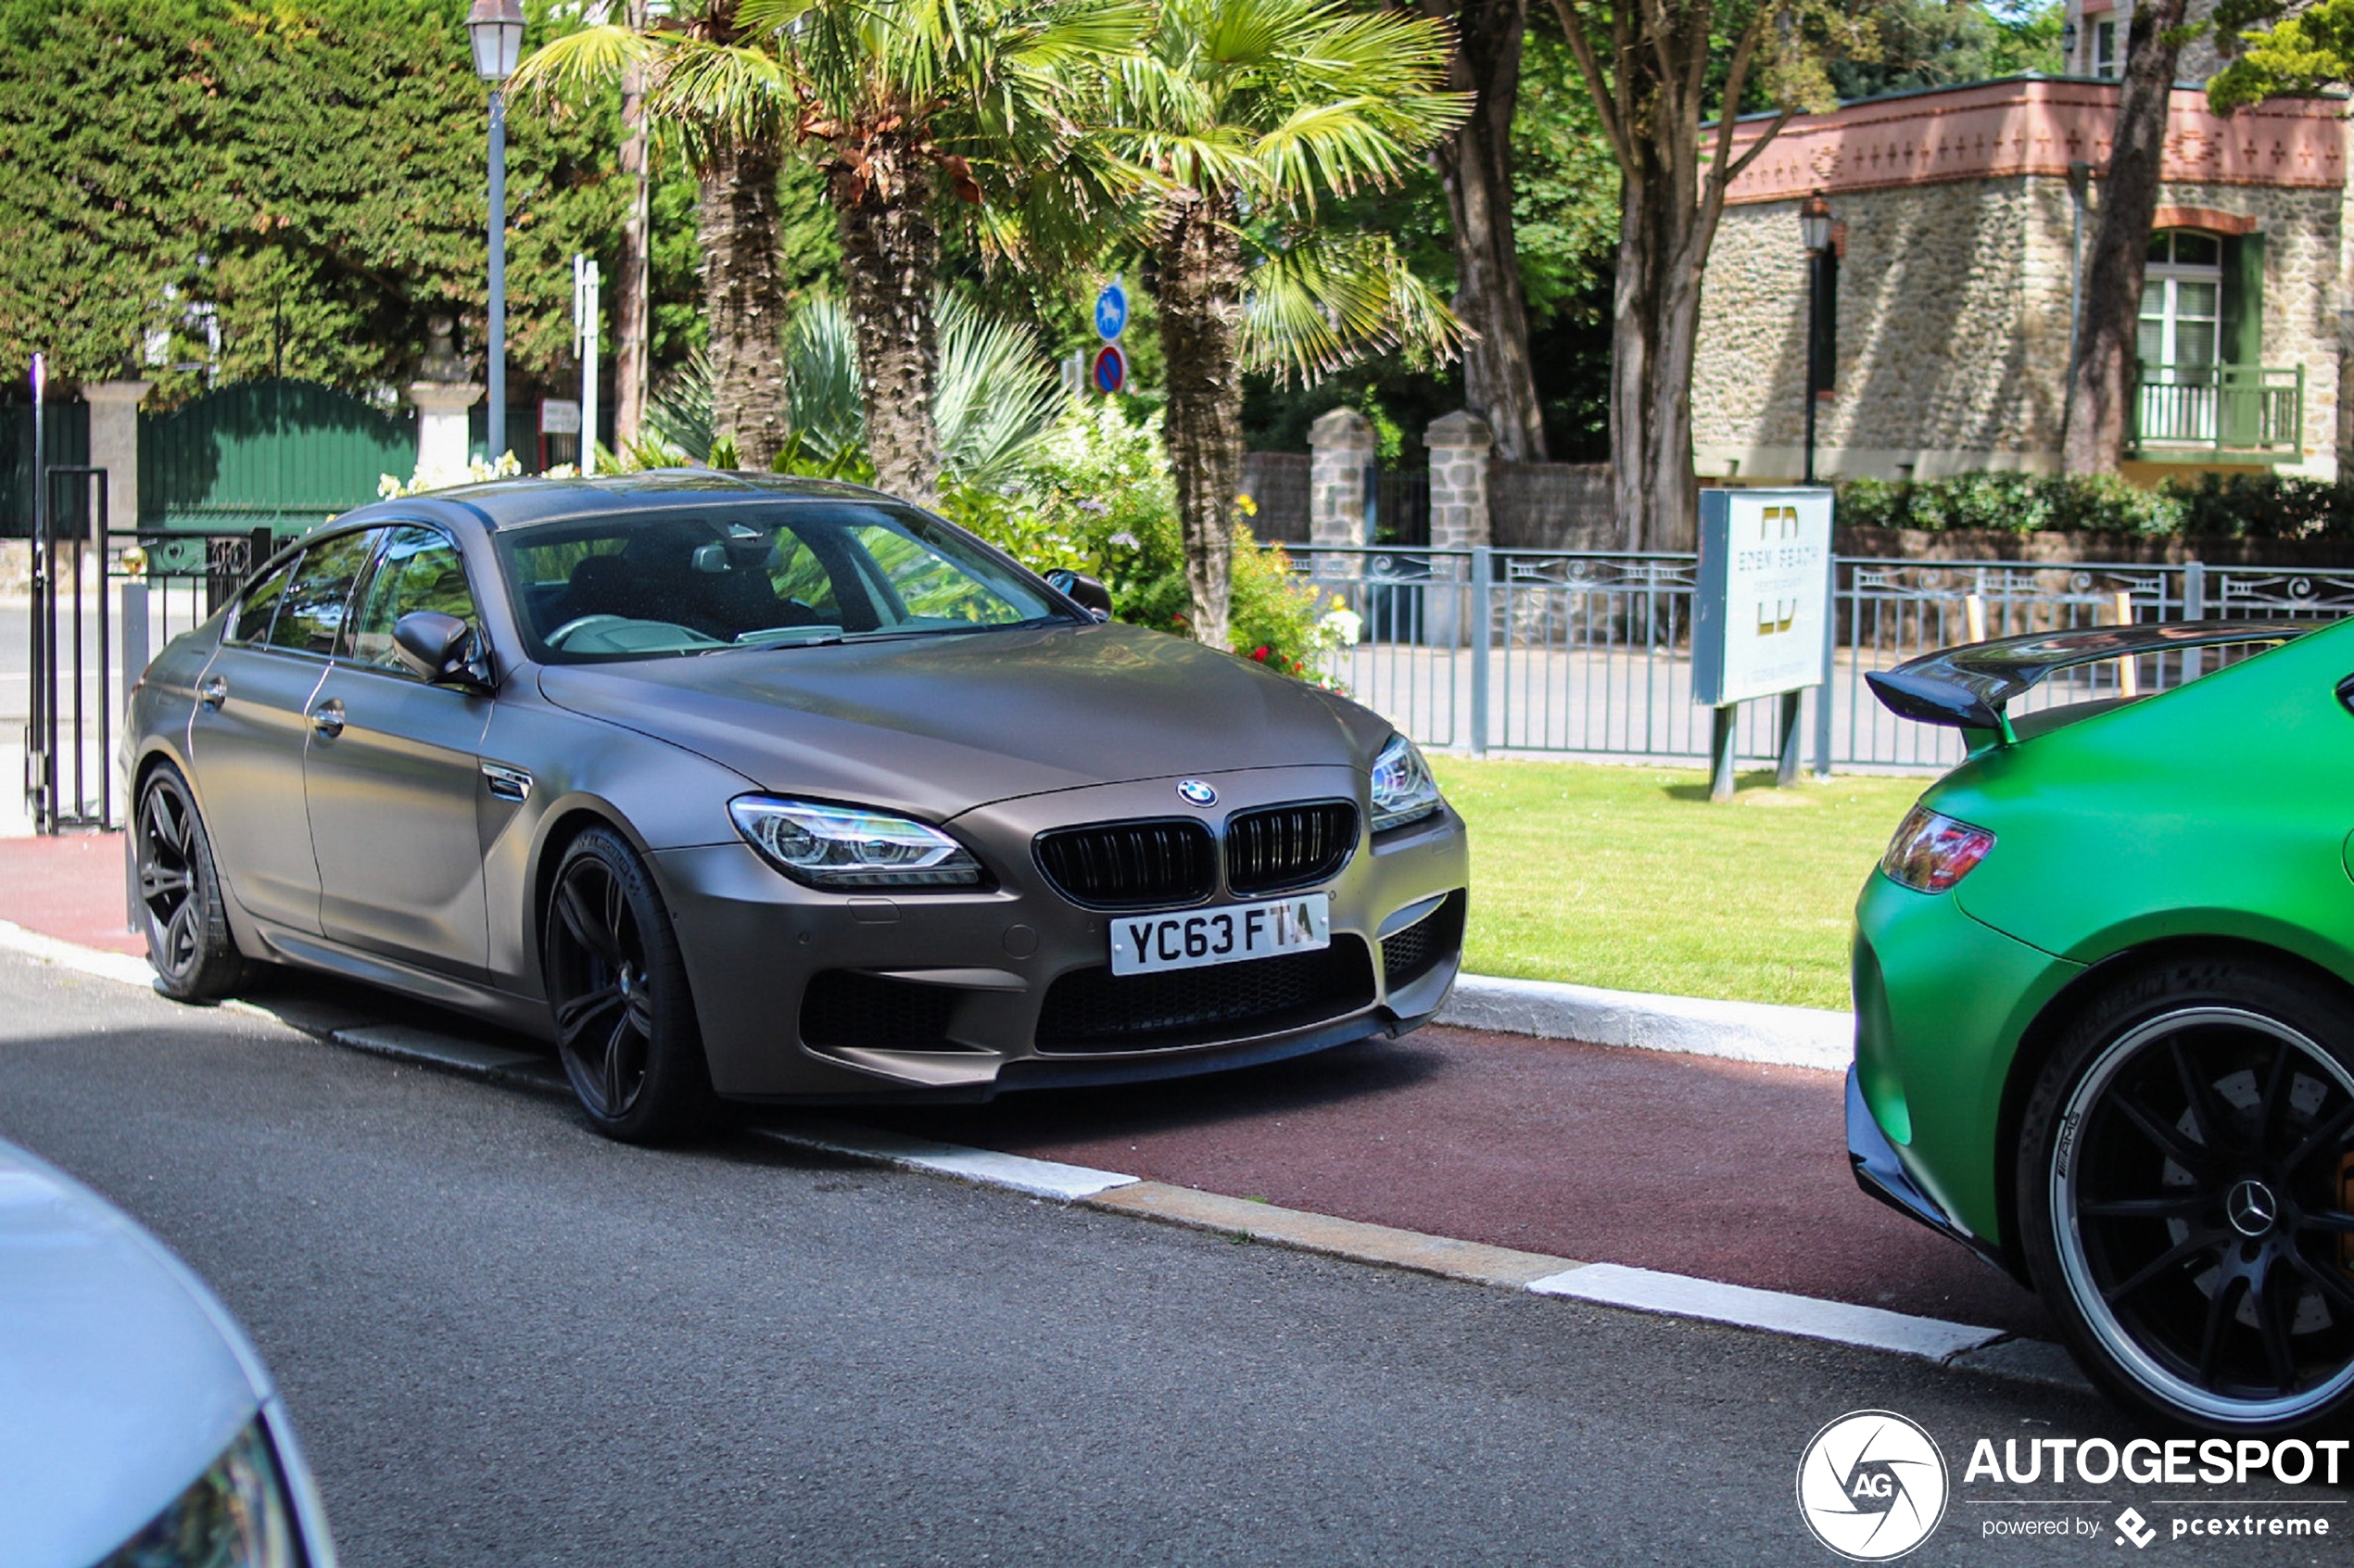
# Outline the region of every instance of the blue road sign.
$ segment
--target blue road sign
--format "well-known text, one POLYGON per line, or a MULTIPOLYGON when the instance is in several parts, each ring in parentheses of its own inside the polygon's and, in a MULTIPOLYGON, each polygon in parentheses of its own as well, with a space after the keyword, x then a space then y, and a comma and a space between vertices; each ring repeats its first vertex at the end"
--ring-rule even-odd
POLYGON ((1119 392, 1125 384, 1128 369, 1125 354, 1117 344, 1107 343, 1094 359, 1091 375, 1092 383, 1100 393, 1108 395, 1119 392))
POLYGON ((1123 287, 1118 281, 1107 285, 1099 294, 1095 305, 1095 322, 1099 336, 1107 342, 1115 341, 1122 335, 1129 316, 1129 301, 1123 287))

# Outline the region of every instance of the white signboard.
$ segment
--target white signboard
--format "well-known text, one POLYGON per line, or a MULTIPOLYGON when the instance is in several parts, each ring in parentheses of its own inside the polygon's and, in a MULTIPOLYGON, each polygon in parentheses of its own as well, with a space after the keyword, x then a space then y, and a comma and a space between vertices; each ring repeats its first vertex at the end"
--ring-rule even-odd
POLYGON ((581 404, 577 400, 548 398, 541 401, 539 433, 543 435, 578 435, 582 429, 581 404))
POLYGON ((1701 556, 1694 614, 1694 701, 1702 705, 1721 706, 1821 684, 1829 602, 1833 495, 1825 488, 1761 489, 1704 489, 1701 494, 1701 556))

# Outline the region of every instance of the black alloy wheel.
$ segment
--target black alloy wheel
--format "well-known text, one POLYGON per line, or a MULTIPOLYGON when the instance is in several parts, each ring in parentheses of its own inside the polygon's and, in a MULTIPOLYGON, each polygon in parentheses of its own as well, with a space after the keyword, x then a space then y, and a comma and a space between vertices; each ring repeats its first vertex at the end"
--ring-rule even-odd
POLYGON ((244 980, 247 969, 229 926, 221 887, 208 836, 185 778, 169 763, 158 765, 141 790, 134 825, 135 866, 141 928, 160 991, 184 1001, 213 1001, 230 993, 244 980))
POLYGON ((2354 1406, 2354 1040, 2345 1002, 2305 976, 2253 962, 2180 963, 2143 976, 2105 997, 2071 1028, 2040 1081, 2025 1119, 2020 1153, 2021 1221, 2031 1270, 2088 1368, 2113 1391, 2170 1426, 2236 1434, 2304 1432, 2342 1420, 2354 1406))
POLYGON ((590 828, 573 841, 563 854, 543 921, 543 964, 561 1059, 586 1115, 600 1131, 621 1141, 639 1143, 666 1142, 689 1135, 708 1122, 713 1100, 685 970, 668 917, 650 875, 630 844, 608 828, 590 828))

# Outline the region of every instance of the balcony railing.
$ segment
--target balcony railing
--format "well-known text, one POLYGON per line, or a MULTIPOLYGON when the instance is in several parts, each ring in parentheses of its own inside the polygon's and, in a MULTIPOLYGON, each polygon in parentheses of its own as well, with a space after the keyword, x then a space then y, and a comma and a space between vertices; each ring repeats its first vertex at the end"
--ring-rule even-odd
POLYGON ((2304 368, 2230 364, 2161 365, 2143 363, 2131 441, 2133 455, 2145 461, 2215 461, 2218 457, 2261 462, 2287 462, 2300 458, 2303 420, 2304 368))

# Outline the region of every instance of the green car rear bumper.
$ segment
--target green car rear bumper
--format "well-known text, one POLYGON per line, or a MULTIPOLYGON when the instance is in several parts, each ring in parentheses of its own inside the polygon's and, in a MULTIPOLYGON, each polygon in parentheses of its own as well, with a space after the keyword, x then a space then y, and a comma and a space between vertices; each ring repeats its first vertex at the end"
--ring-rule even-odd
POLYGON ((2021 1040, 2039 1013, 2083 967, 2005 935, 1967 914, 1952 895, 1915 892, 1875 872, 1859 898, 1852 971, 1858 1036, 1846 1104, 1850 1156, 1858 1182, 1867 1192, 2014 1270, 2007 1209, 2008 1173, 1998 1163, 2006 1144, 1991 1134, 2005 1123, 2006 1085, 2021 1040))

